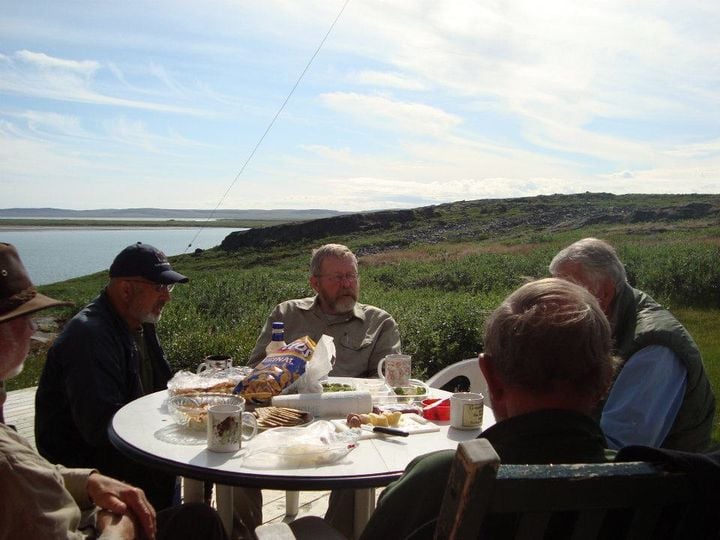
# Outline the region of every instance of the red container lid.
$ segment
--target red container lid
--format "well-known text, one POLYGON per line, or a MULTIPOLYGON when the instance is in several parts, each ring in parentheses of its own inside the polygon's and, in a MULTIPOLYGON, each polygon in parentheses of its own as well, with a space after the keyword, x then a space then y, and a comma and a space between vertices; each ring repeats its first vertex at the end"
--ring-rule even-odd
POLYGON ((430 420, 447 421, 450 419, 450 399, 429 398, 422 401, 423 407, 423 417, 430 420))

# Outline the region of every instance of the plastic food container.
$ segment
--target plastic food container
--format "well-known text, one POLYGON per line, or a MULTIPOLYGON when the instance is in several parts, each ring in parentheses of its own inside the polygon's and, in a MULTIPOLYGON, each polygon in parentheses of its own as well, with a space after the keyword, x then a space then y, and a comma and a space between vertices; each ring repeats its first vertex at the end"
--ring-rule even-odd
POLYGON ((189 429, 202 430, 206 428, 207 409, 211 406, 216 405, 242 405, 243 401, 241 397, 231 394, 215 393, 198 393, 196 394, 184 394, 171 397, 168 401, 168 410, 176 423, 189 429))
POLYGON ((429 398, 422 401, 423 409, 423 417, 430 420, 446 421, 450 421, 450 399, 429 398))
POLYGON ((408 386, 398 387, 393 387, 390 396, 398 403, 410 403, 416 401, 421 401, 429 397, 429 389, 426 384, 418 380, 410 379, 408 386))

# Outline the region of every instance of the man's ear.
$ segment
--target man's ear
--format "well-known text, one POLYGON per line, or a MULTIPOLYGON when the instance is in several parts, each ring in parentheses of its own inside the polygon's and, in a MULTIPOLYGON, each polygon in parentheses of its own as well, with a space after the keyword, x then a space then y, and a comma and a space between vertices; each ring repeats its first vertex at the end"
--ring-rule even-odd
POLYGON ((310 277, 309 282, 314 291, 317 293, 319 292, 319 278, 313 275, 311 276, 310 277))
POLYGON ((502 399, 503 387, 497 374, 496 369, 491 356, 481 353, 479 356, 479 363, 480 369, 487 383, 492 402, 495 403, 496 399, 502 399))

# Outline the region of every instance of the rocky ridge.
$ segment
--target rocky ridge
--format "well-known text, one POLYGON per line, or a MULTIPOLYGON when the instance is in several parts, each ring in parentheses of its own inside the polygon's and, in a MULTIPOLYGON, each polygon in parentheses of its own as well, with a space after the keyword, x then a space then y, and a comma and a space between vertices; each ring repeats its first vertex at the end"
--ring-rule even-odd
MULTIPOLYGON (((386 248, 405 245, 415 242, 434 243, 488 238, 500 234, 506 235, 514 231, 524 234, 529 232, 550 233, 601 224, 634 224, 647 223, 668 224, 685 220, 702 220, 720 223, 720 195, 620 195, 587 193, 579 195, 557 195, 510 199, 463 201, 404 210, 391 210, 352 214, 235 232, 225 238, 220 247, 224 250, 231 251, 247 248, 262 249, 294 244, 317 243, 335 236, 358 236, 365 232, 384 233, 386 248)), ((382 241, 375 250, 384 248, 382 241)))

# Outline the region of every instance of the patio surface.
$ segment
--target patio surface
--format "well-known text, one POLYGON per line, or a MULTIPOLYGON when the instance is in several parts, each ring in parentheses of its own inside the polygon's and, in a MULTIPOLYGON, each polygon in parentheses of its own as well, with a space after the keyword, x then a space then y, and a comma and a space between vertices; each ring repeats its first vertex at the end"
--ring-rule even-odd
MULTIPOLYGON (((299 513, 295 516, 285 516, 285 491, 263 490, 263 517, 265 522, 290 521, 295 518, 307 515, 323 516, 327 508, 330 491, 306 491, 300 493, 299 502, 299 513)), ((16 426, 17 432, 24 436, 34 447, 35 443, 34 428, 34 402, 37 386, 25 389, 7 392, 7 400, 4 407, 4 415, 7 424, 16 426)))

